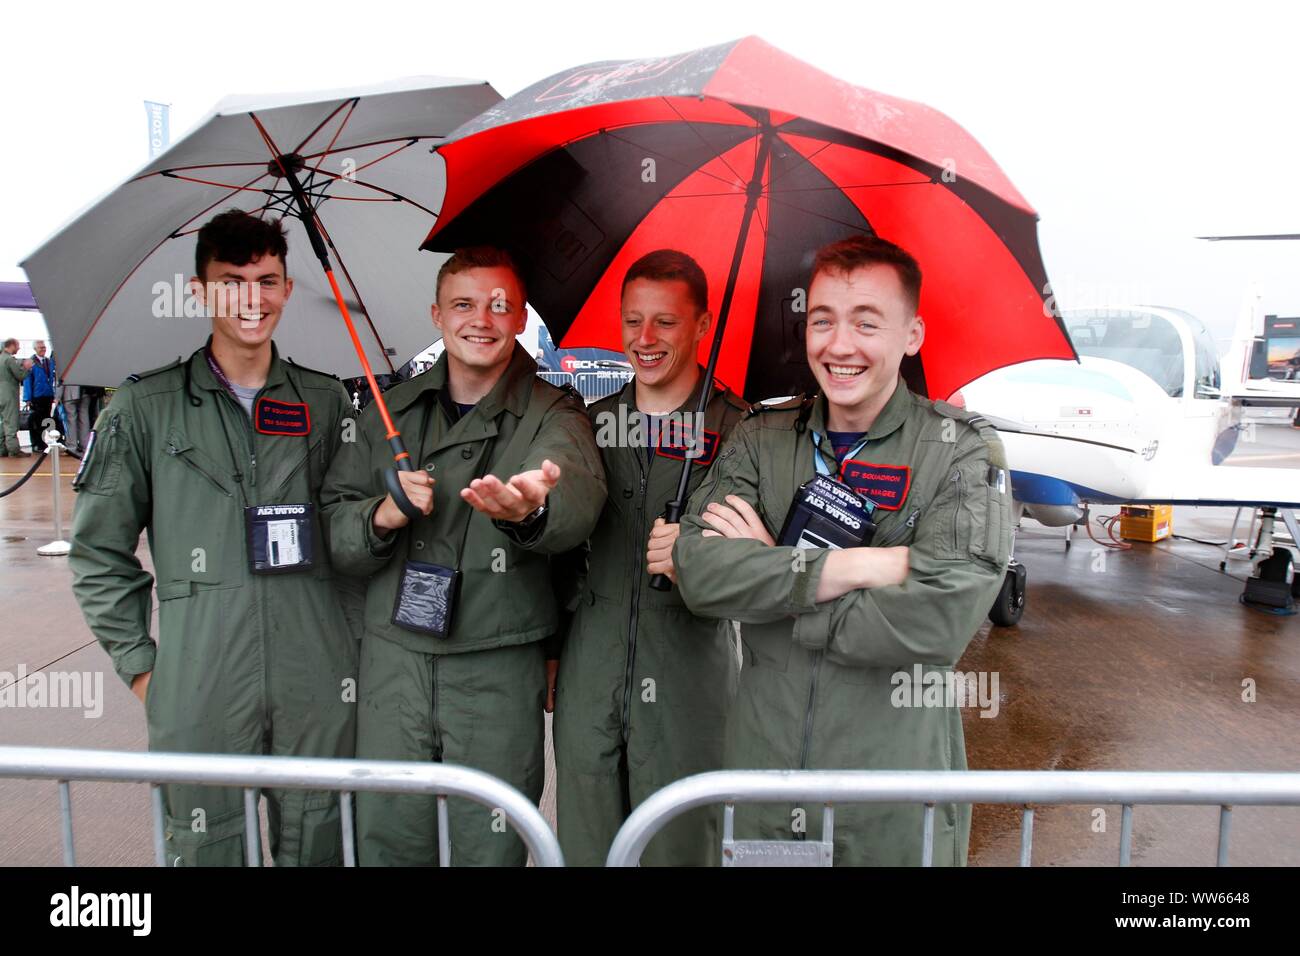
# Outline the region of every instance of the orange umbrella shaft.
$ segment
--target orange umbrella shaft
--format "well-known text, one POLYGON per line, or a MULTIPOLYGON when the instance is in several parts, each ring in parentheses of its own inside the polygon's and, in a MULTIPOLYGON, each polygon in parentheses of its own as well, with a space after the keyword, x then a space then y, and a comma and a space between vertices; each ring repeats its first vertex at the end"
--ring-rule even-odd
MULTIPOLYGON (((327 269, 325 273, 327 277, 357 355, 361 362, 365 377, 371 388, 373 398, 378 407, 379 412, 386 430, 386 438, 391 439, 399 434, 395 426, 369 363, 346 304, 332 269, 327 269)), ((409 457, 409 453, 403 452, 395 457, 395 461, 405 457, 409 457)))

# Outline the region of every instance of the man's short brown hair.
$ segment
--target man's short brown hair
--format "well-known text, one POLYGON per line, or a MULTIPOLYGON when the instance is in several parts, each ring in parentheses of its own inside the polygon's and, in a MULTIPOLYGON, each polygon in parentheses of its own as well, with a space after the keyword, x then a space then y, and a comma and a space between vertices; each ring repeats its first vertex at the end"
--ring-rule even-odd
POLYGON ((440 296, 442 284, 447 276, 459 274, 477 268, 507 268, 514 274, 525 302, 520 303, 521 308, 527 300, 527 292, 524 277, 513 256, 506 249, 488 245, 480 245, 456 249, 450 258, 443 264, 438 273, 435 291, 435 300, 440 296))
POLYGON ((206 280, 205 268, 214 260, 241 267, 266 255, 278 256, 287 276, 287 242, 282 221, 278 219, 263 220, 240 209, 230 209, 214 217, 198 231, 195 255, 196 278, 206 280))
POLYGON ((679 280, 685 282, 699 314, 708 310, 708 287, 706 274, 693 257, 677 250, 665 248, 650 252, 636 260, 629 268, 623 279, 620 295, 624 294, 629 283, 637 279, 657 281, 668 281, 679 280))
POLYGON ((879 237, 862 234, 843 239, 824 246, 816 253, 809 281, 810 285, 819 273, 825 272, 847 276, 857 269, 872 265, 881 264, 893 266, 913 312, 918 309, 922 278, 921 268, 913 256, 898 245, 879 237))

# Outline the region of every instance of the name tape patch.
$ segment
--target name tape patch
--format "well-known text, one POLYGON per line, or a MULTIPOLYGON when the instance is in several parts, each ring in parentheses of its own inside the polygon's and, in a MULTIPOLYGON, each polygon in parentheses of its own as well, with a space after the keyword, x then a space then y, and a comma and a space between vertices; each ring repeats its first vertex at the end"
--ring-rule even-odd
POLYGON ((290 403, 264 397, 259 399, 255 407, 254 421, 257 432, 270 435, 299 436, 306 436, 311 432, 310 412, 307 404, 290 403))
POLYGON ((720 437, 719 433, 703 429, 702 441, 680 422, 668 421, 661 426, 656 454, 680 461, 691 458, 695 464, 706 467, 711 464, 720 446, 720 437))
POLYGON ((851 459, 844 462, 842 469, 842 480, 860 494, 870 499, 881 509, 892 511, 902 508, 910 485, 910 466, 880 464, 851 459))

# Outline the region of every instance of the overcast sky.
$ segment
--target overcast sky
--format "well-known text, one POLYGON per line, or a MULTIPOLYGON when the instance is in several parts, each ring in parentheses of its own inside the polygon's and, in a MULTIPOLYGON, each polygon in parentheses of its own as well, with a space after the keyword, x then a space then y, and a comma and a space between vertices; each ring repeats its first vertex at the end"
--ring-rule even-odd
POLYGON ((931 105, 957 120, 983 144, 1041 215, 1040 236, 1048 271, 1064 306, 1140 301, 1184 308, 1201 316, 1220 339, 1227 335, 1249 280, 1259 280, 1267 311, 1300 315, 1300 242, 1206 243, 1192 237, 1221 233, 1300 232, 1300 15, 1279 3, 1036 3, 722 2, 715 0, 580 3, 428 2, 212 3, 22 4, 6 8, 6 48, 0 67, 5 108, 0 168, 0 280, 25 279, 17 263, 75 212, 131 174, 147 160, 145 98, 170 103, 173 142, 225 95, 339 87, 422 73, 485 79, 506 96, 559 69, 591 61, 665 55, 753 34, 847 81, 931 105))

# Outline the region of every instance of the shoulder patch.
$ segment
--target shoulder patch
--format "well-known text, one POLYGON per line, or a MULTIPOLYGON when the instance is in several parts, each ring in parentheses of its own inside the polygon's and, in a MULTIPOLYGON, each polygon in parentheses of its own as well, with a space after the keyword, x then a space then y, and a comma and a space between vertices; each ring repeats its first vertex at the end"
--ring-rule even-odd
POLYGON ((749 418, 758 415, 776 412, 793 411, 800 411, 805 401, 812 401, 801 394, 794 397, 777 402, 763 401, 753 403, 748 406, 745 418, 749 418))
POLYGON ((304 366, 290 358, 286 358, 282 360, 297 369, 303 372, 311 373, 335 381, 341 381, 338 376, 332 373, 304 366))

